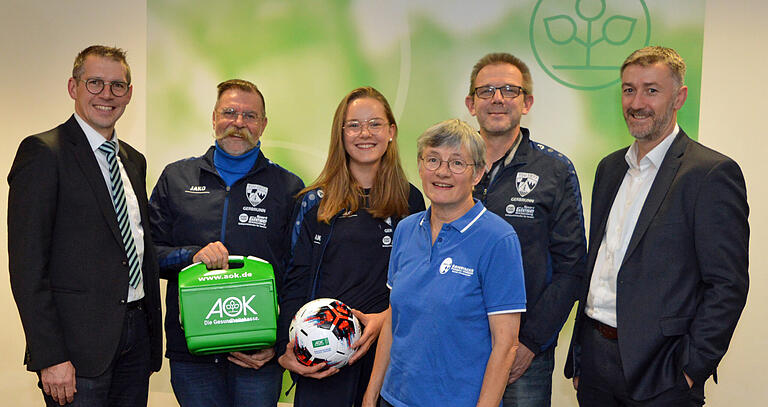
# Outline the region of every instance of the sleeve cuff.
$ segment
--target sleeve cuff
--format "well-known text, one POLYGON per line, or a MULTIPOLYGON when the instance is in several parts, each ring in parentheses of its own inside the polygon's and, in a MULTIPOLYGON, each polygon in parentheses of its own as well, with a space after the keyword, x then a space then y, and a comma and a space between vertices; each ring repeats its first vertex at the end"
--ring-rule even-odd
POLYGON ((704 383, 713 373, 716 367, 717 363, 716 361, 703 358, 694 358, 695 350, 691 349, 691 355, 687 364, 683 367, 683 371, 696 383, 704 383))
POLYGON ((534 355, 538 355, 542 350, 542 346, 523 334, 522 335, 522 331, 518 339, 521 344, 522 344, 531 351, 534 355))
POLYGON ((518 313, 526 311, 526 303, 512 303, 510 304, 505 304, 488 307, 486 307, 486 311, 487 315, 499 314, 506 313, 518 313))

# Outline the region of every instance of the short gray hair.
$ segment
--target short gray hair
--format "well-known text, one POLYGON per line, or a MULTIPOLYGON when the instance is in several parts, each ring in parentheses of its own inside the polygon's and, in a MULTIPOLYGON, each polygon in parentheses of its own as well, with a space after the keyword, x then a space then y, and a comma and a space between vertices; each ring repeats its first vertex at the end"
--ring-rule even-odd
POLYGON ((638 65, 644 67, 660 63, 665 65, 669 68, 678 87, 682 86, 684 82, 686 70, 686 65, 683 59, 674 49, 660 46, 648 46, 635 51, 626 58, 621 67, 620 73, 622 74, 627 67, 631 65, 638 65))
POLYGON ((477 173, 478 169, 484 172, 486 163, 485 158, 486 150, 486 146, 484 141, 478 132, 465 122, 458 119, 450 119, 438 123, 428 128, 417 140, 417 152, 420 159, 425 148, 430 147, 434 148, 445 146, 453 148, 457 148, 466 147, 471 159, 475 164, 473 171, 473 175, 477 173))
POLYGON ((266 117, 265 102, 263 95, 256 85, 249 81, 240 79, 231 79, 226 81, 222 82, 217 85, 217 105, 221 97, 224 92, 231 89, 237 89, 245 92, 257 94, 260 97, 263 111, 262 114, 266 117))

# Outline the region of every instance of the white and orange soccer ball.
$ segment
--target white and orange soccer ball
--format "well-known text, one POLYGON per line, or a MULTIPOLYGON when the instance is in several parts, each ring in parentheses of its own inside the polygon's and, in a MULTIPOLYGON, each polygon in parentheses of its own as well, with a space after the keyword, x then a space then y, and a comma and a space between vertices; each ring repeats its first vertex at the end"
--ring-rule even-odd
POLYGON ((291 323, 289 330, 289 338, 294 341, 294 348, 298 361, 304 365, 311 366, 326 362, 328 366, 339 368, 345 366, 355 351, 349 347, 361 337, 361 325, 348 306, 338 300, 326 298, 320 298, 309 302, 298 310, 291 323))

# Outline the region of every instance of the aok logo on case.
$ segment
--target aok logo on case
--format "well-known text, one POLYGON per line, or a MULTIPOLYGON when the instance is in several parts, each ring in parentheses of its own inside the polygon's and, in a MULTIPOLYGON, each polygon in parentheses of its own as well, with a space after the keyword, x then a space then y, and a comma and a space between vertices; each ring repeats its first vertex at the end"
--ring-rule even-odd
POLYGON ((250 305, 256 295, 251 295, 247 300, 245 296, 237 297, 229 297, 225 299, 218 298, 212 306, 205 319, 206 321, 210 320, 212 316, 222 319, 227 317, 231 318, 244 317, 251 315, 259 315, 250 305))

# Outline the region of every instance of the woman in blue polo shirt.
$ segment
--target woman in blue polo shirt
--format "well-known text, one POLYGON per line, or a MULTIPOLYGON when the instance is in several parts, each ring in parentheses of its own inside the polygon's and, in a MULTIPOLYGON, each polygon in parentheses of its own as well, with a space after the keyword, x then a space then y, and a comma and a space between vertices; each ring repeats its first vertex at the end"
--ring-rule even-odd
POLYGON ((499 406, 515 355, 520 317, 526 303, 520 247, 516 233, 510 225, 472 199, 472 188, 481 179, 485 166, 485 145, 479 135, 466 123, 455 119, 442 122, 428 129, 418 140, 419 171, 424 192, 431 202, 430 210, 405 218, 396 229, 388 274, 391 304, 380 335, 374 368, 363 406, 374 406, 380 394, 382 406, 499 406))
POLYGON ((370 376, 375 352, 366 352, 378 337, 389 302, 389 290, 386 285, 387 269, 394 230, 398 221, 409 214, 424 210, 424 200, 418 189, 408 183, 398 157, 396 121, 388 103, 381 93, 371 87, 357 88, 343 98, 337 109, 333 121, 328 159, 318 179, 302 191, 303 197, 296 212, 292 266, 287 273, 282 293, 278 349, 286 353, 278 359, 281 365, 295 374, 296 382, 295 406, 359 406, 370 376), (352 346, 358 348, 350 366, 339 369, 322 365, 310 368, 298 363, 291 342, 286 349, 288 326, 295 312, 309 300, 325 297, 338 299, 353 308, 365 327, 361 339, 352 346))

